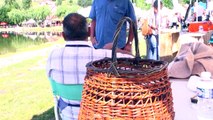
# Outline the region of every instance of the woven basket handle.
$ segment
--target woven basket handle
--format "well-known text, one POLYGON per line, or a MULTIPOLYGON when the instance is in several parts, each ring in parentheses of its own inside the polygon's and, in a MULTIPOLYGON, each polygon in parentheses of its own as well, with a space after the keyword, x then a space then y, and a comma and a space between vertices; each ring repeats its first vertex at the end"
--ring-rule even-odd
POLYGON ((137 64, 140 59, 141 59, 139 51, 138 40, 138 36, 137 32, 136 25, 131 19, 132 18, 126 17, 125 17, 121 19, 117 25, 117 27, 113 37, 113 41, 112 54, 112 63, 115 63, 117 61, 116 52, 117 44, 119 35, 122 27, 125 22, 129 22, 130 26, 130 28, 132 27, 134 35, 135 41, 135 49, 136 53, 135 57, 135 61, 137 64))

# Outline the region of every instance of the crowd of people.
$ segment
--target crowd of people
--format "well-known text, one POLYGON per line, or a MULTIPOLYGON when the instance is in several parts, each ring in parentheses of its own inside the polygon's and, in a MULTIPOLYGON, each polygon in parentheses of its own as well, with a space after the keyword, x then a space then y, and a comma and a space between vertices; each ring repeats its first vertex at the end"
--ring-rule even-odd
MULTIPOLYGON (((159 14, 160 18, 160 23, 161 23, 159 27, 160 27, 163 29, 172 29, 170 28, 176 29, 180 29, 183 27, 184 23, 187 24, 188 24, 191 22, 200 22, 209 21, 213 22, 213 2, 209 2, 207 6, 206 7, 206 3, 200 4, 203 2, 194 2, 190 4, 180 5, 180 4, 176 6, 175 5, 173 9, 169 9, 164 6, 161 7, 161 10, 159 14)), ((147 16, 149 16, 150 15, 148 11, 146 15, 147 16)), ((145 19, 147 18, 143 16, 143 17, 139 19, 145 19)))
MULTIPOLYGON (((136 23, 136 18, 134 9, 132 3, 128 0, 93 0, 93 2, 89 17, 92 19, 90 30, 89 40, 88 37, 88 25, 85 17, 77 13, 71 13, 66 16, 63 21, 63 31, 62 35, 66 43, 62 48, 58 48, 52 51, 49 56, 47 63, 47 76, 52 79, 56 82, 62 84, 83 84, 86 73, 86 64, 91 61, 97 60, 106 57, 111 57, 111 53, 113 38, 118 22, 124 17, 128 17, 132 19, 136 23)), ((150 30, 149 34, 145 34, 145 38, 147 46, 147 58, 150 59, 159 60, 158 41, 160 22, 159 24, 159 19, 162 19, 161 23, 164 23, 164 17, 160 16, 159 9, 163 9, 163 4, 160 0, 160 6, 159 6, 159 1, 155 0, 149 13, 147 25, 149 26, 150 30)), ((62 97, 58 96, 58 105, 61 117, 64 120, 77 120, 80 107, 80 101, 73 100, 69 100, 62 97)), ((132 57, 131 52, 132 41, 134 37, 131 26, 130 29, 128 40, 126 40, 127 33, 126 31, 127 25, 125 24, 122 28, 119 36, 118 45, 118 57, 132 57)), ((179 13, 175 12, 172 20, 170 26, 165 22, 166 27, 177 27, 179 21, 179 13)), ((199 15, 196 11, 194 15, 199 15)), ((198 16, 198 20, 203 20, 198 16)), ((195 10, 198 8, 194 8, 195 10)))
POLYGON ((211 7, 213 3, 211 1, 208 5, 209 7, 203 5, 202 2, 195 2, 185 6, 184 11, 186 12, 182 13, 178 10, 174 10, 173 14, 165 18, 167 22, 167 25, 163 27, 172 28, 183 27, 183 22, 186 22, 184 23, 189 24, 191 22, 200 22, 209 21, 213 22, 213 8, 211 8, 211 7))

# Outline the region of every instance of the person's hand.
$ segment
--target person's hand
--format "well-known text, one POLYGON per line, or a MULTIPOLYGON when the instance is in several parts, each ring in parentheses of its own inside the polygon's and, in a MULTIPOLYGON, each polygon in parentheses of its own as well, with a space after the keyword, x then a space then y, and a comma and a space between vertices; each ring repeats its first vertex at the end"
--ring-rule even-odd
POLYGON ((111 51, 113 44, 114 43, 108 43, 102 48, 105 49, 110 49, 111 51))
POLYGON ((97 44, 97 41, 95 37, 94 37, 90 39, 92 40, 91 41, 93 45, 97 44))
MULTIPOLYGON (((132 55, 131 51, 130 48, 131 50, 131 45, 130 44, 125 46, 126 48, 127 49, 129 50, 126 50, 125 51, 125 47, 123 51, 123 49, 117 48, 116 47, 116 52, 119 52, 120 53, 132 55), (130 46, 129 47, 129 45, 130 45, 130 46)), ((110 43, 106 44, 103 48, 104 49, 108 49, 112 50, 113 44, 114 43, 110 43)))
POLYGON ((154 30, 158 30, 158 27, 154 26, 150 27, 154 30))

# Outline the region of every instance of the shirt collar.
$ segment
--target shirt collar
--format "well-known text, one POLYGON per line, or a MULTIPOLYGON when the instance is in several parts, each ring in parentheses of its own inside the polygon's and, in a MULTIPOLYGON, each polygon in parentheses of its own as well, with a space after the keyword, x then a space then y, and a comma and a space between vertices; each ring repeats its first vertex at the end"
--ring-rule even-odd
POLYGON ((89 41, 66 41, 66 45, 89 45, 87 46, 93 47, 91 42, 89 41))

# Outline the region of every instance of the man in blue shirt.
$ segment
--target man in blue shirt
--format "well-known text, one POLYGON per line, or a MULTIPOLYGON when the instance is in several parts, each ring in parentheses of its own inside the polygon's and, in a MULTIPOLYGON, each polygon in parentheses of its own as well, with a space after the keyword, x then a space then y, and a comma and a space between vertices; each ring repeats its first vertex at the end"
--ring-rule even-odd
MULTIPOLYGON (((136 20, 134 9, 130 0, 94 0, 92 6, 89 17, 92 19, 91 28, 90 38, 92 43, 95 48, 101 48, 108 43, 111 43, 113 40, 113 36, 116 29, 117 23, 124 17, 130 17, 133 21, 137 21, 136 20)), ((131 49, 131 42, 133 39, 133 32, 130 32, 129 42, 127 44, 126 41, 126 24, 123 26, 118 39, 118 46, 119 48, 123 48, 127 50, 131 49)))

